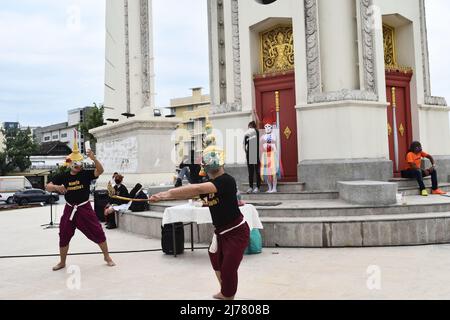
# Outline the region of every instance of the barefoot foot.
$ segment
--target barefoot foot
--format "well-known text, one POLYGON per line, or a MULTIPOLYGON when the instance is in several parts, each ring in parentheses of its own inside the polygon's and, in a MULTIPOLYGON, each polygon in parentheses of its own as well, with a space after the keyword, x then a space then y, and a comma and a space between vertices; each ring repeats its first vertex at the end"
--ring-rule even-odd
POLYGON ((223 293, 220 293, 213 295, 213 298, 217 300, 225 300, 225 297, 221 294, 223 293))
POLYGON ((52 268, 53 271, 57 271, 65 268, 66 267, 65 263, 60 263, 58 264, 52 268))
POLYGON ((105 262, 107 263, 107 266, 112 267, 116 266, 116 265, 111 258, 105 258, 105 262))
POLYGON ((214 294, 213 298, 219 300, 234 300, 234 296, 232 297, 226 297, 221 293, 219 293, 215 295, 214 294))

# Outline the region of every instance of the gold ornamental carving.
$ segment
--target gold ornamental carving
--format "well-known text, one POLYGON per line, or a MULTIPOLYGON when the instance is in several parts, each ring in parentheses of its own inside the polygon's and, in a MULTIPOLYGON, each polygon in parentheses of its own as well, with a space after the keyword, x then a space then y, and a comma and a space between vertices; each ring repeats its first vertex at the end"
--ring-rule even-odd
POLYGON ((287 126, 284 131, 284 135, 285 135, 287 140, 289 140, 289 139, 292 134, 292 133, 291 129, 287 126))
POLYGON ((294 56, 293 29, 291 25, 279 25, 260 34, 261 42, 261 73, 264 74, 290 70, 294 69, 294 56))
POLYGON ((388 125, 388 136, 391 136, 392 134, 392 128, 389 122, 388 125))
POLYGON ((405 129, 403 125, 403 123, 402 123, 399 128, 399 131, 402 137, 403 137, 405 133, 405 129))
POLYGON ((398 65, 397 58, 396 43, 395 28, 389 26, 385 24, 383 26, 384 49, 385 65, 388 66, 393 67, 398 65))
POLYGON ((383 24, 383 29, 384 51, 385 67, 386 71, 393 72, 413 73, 413 69, 411 67, 399 65, 398 60, 398 54, 396 44, 396 33, 395 28, 385 24, 383 24))

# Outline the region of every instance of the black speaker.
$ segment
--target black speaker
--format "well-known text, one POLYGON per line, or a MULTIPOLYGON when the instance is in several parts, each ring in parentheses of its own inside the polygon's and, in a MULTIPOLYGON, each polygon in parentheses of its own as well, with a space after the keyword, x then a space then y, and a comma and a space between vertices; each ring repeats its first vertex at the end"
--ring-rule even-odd
MULTIPOLYGON (((174 253, 173 234, 173 230, 174 224, 166 224, 162 229, 162 233, 161 242, 163 253, 173 255, 174 253)), ((176 254, 183 254, 184 250, 184 227, 183 223, 175 223, 175 232, 176 254)))
POLYGON ((106 221, 104 213, 104 211, 110 200, 109 194, 107 190, 96 190, 94 193, 94 209, 99 220, 99 221, 104 222, 106 221))

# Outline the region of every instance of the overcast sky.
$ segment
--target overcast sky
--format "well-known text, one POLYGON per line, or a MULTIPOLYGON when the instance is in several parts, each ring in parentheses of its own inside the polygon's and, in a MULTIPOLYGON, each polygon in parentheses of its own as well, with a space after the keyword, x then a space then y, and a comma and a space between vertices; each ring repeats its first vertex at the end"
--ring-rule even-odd
MULTIPOLYGON (((103 102, 104 70, 104 20, 105 0, 17 0, 15 1, 2 1, 0 8, 0 122, 9 121, 20 121, 22 125, 40 126, 67 121, 67 109, 103 102)), ((208 48, 206 0, 153 0, 154 4, 156 101, 158 107, 168 106, 170 98, 189 95, 191 87, 202 86, 209 92, 208 48)), ((450 63, 448 57, 450 50, 450 19, 446 16, 450 10, 450 0, 427 0, 429 38, 433 94, 443 96, 450 102, 450 63)))

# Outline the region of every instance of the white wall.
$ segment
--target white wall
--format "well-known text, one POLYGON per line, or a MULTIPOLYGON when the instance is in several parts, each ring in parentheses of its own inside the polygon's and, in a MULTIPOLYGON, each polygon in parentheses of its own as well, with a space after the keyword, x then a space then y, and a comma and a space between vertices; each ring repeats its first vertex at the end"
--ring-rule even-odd
POLYGON ((46 166, 44 167, 52 166, 56 166, 61 164, 65 162, 66 157, 64 156, 31 156, 30 159, 32 166, 40 167, 41 166, 46 166))
POLYGON ((317 104, 312 107, 304 107, 298 108, 297 116, 299 120, 299 128, 298 132, 300 161, 307 160, 340 159, 385 158, 389 157, 386 114, 386 105, 382 103, 348 102, 342 102, 317 104))
POLYGON ((106 3, 106 33, 105 64, 105 95, 104 99, 105 111, 105 119, 111 118, 116 119, 122 118, 121 114, 126 112, 127 103, 126 96, 125 58, 125 41, 124 18, 124 0, 108 0, 106 3))
POLYGON ((356 15, 356 0, 318 0, 321 63, 323 91, 328 92, 339 91, 343 89, 349 89, 356 90, 360 89, 359 83, 358 54, 357 39, 358 39, 356 15))
POLYGON ((245 164, 246 162, 245 153, 243 149, 243 140, 244 134, 248 127, 248 123, 252 120, 250 112, 242 112, 238 113, 235 113, 210 116, 211 121, 217 141, 217 145, 225 150, 225 161, 227 165, 236 164, 245 164))
MULTIPOLYGON (((124 0, 108 0, 106 3, 106 42, 105 65, 105 119, 109 118, 122 120, 126 119, 121 114, 127 112, 127 85, 126 66, 125 17, 124 0)), ((129 0, 128 5, 129 61, 130 99, 130 112, 134 114, 139 114, 143 107, 154 107, 154 94, 153 42, 152 12, 151 7, 153 3, 149 0, 149 54, 150 74, 151 78, 150 85, 151 96, 150 103, 145 105, 144 96, 142 90, 142 67, 141 34, 140 1, 129 0)))
POLYGON ((77 111, 69 111, 68 114, 68 126, 78 125, 81 121, 80 110, 75 110, 77 111))

